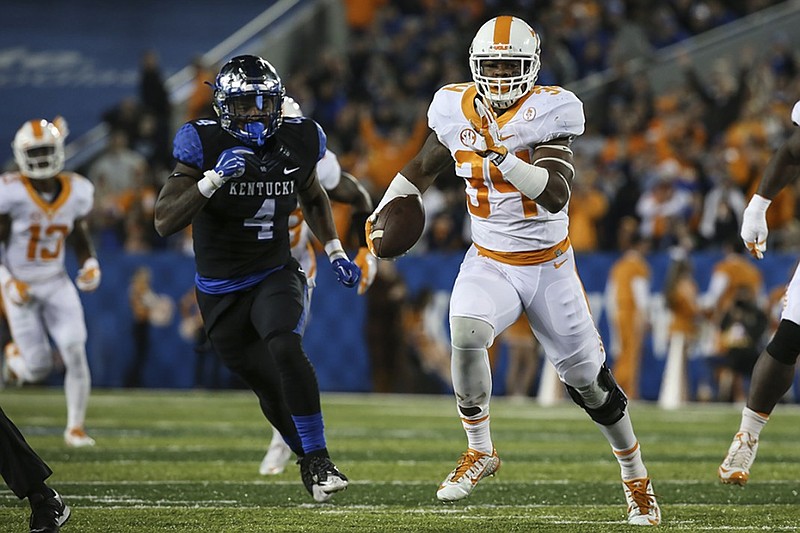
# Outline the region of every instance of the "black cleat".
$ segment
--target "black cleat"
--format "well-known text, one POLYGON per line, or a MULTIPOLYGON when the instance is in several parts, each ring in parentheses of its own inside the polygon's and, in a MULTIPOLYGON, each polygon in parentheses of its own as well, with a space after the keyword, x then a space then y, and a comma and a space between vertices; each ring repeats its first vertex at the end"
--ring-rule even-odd
POLYGON ((68 520, 71 515, 70 507, 63 502, 61 497, 57 492, 53 491, 54 495, 47 498, 39 494, 34 494, 29 497, 30 504, 32 509, 30 519, 30 533, 58 533, 62 525, 68 520))
POLYGON ((313 497, 315 501, 320 502, 328 501, 332 497, 334 493, 342 491, 346 489, 348 484, 348 478, 338 470, 329 457, 322 455, 307 455, 297 460, 300 467, 301 478, 307 490, 313 497))

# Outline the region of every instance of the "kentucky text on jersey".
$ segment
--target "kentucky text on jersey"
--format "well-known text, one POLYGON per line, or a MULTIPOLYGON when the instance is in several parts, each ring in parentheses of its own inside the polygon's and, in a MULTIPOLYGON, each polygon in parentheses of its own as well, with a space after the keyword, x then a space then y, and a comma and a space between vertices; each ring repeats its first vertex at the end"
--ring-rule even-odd
POLYGON ((267 182, 238 182, 232 181, 230 185, 229 195, 234 196, 285 196, 295 194, 295 181, 267 182))

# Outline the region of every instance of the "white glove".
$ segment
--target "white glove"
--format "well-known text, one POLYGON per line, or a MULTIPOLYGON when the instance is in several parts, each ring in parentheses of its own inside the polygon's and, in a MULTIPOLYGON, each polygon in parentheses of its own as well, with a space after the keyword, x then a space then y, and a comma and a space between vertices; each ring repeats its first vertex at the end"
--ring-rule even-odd
POLYGON ((83 267, 79 270, 75 281, 78 289, 84 292, 91 292, 97 289, 101 280, 101 273, 98 261, 95 257, 90 257, 84 262, 83 267))
POLYGON ((5 284, 5 293, 12 304, 19 306, 23 306, 29 303, 31 299, 29 291, 29 284, 15 278, 10 278, 5 284))
POLYGON ((369 251, 368 247, 361 247, 354 261, 355 263, 361 270, 362 275, 359 283, 358 294, 361 295, 365 293, 374 281, 377 273, 377 258, 369 251))
POLYGON ((768 229, 766 219, 766 211, 772 201, 757 194, 752 197, 743 214, 742 228, 740 233, 745 245, 752 256, 758 259, 762 259, 767 246, 768 229))

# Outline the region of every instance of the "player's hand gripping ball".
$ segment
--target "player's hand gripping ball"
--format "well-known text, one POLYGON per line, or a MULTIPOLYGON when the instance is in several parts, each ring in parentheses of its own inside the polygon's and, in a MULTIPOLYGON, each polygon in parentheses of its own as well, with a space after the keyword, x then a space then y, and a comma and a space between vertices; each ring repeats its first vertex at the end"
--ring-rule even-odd
POLYGON ((388 202, 380 211, 370 216, 366 224, 366 233, 368 246, 373 255, 382 259, 392 259, 400 256, 408 252, 421 236, 425 225, 425 217, 423 204, 419 195, 413 194, 396 197, 388 202))

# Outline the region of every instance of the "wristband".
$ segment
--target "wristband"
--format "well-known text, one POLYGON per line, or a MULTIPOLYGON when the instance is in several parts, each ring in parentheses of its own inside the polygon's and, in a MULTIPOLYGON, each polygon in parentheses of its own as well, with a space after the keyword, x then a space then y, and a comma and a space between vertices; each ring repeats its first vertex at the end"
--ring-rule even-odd
POLYGON ((339 258, 347 259, 347 256, 345 252, 339 239, 333 239, 324 244, 324 249, 330 261, 332 262, 339 258))
POLYGON ((505 153, 494 152, 493 151, 489 157, 490 160, 494 165, 499 167, 505 160, 508 154, 507 150, 505 153))
POLYGON ((208 170, 204 172, 204 177, 196 183, 200 192, 204 197, 209 198, 226 182, 219 173, 213 170, 208 170))

